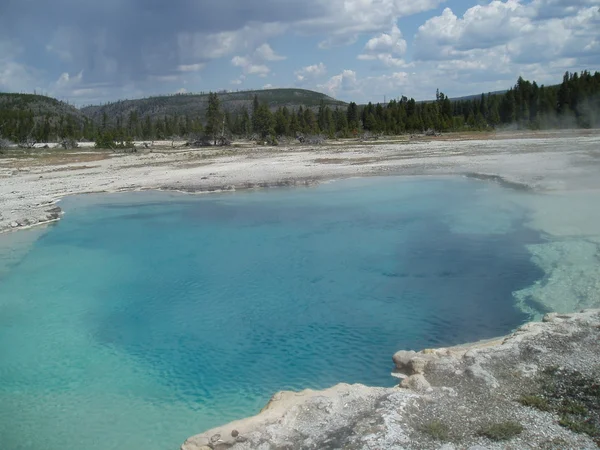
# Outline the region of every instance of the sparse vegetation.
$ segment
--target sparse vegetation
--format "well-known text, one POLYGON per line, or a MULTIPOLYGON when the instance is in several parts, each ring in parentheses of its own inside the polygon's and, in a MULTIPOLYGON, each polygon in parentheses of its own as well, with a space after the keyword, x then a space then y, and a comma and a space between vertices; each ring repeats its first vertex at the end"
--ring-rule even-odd
POLYGON ((538 395, 523 395, 519 400, 520 403, 525 406, 530 407, 537 409, 541 411, 550 411, 550 405, 546 399, 538 395))
POLYGON ((109 133, 104 133, 99 135, 95 142, 95 147, 98 149, 123 150, 128 150, 135 151, 135 146, 131 139, 118 140, 113 136, 109 133))
POLYGON ((533 407, 541 410, 554 412, 559 415, 559 424, 564 427, 574 432, 587 434, 600 446, 600 382, 597 378, 586 376, 577 371, 548 367, 542 371, 538 379, 540 394, 522 396, 519 401, 525 406, 533 407))
POLYGON ((420 431, 422 432, 431 438, 438 441, 450 441, 450 430, 449 426, 442 422, 438 420, 433 420, 426 423, 421 426, 420 431))
POLYGON ((524 429, 522 425, 517 422, 513 421, 505 421, 505 422, 486 424, 480 431, 480 435, 486 437, 491 440, 496 441, 504 441, 509 440, 515 437, 521 433, 524 429))
POLYGON ((62 140, 61 140, 59 144, 62 149, 67 150, 74 149, 78 148, 79 144, 78 143, 75 139, 71 138, 66 138, 62 140))
POLYGON ((0 150, 9 148, 13 146, 14 144, 10 140, 0 137, 0 150))
POLYGON ((586 434, 594 438, 600 436, 598 428, 593 424, 589 421, 585 420, 581 420, 577 418, 572 418, 572 416, 564 415, 560 417, 559 423, 560 425, 574 432, 586 434))
POLYGON ((563 402, 558 409, 559 412, 563 414, 580 415, 584 416, 588 414, 587 408, 581 403, 568 399, 564 399, 563 402))

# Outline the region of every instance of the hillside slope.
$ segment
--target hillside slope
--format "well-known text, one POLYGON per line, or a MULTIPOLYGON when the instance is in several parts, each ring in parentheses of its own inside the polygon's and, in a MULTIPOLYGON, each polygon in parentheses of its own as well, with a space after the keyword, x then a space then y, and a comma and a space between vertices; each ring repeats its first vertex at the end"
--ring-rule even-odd
POLYGON ((0 136, 16 142, 35 141, 46 141, 61 136, 71 135, 73 130, 82 129, 87 119, 81 111, 73 106, 53 98, 45 96, 32 94, 0 93, 0 136))
MULTIPOLYGON (((98 124, 102 122, 105 113, 109 120, 119 117, 126 119, 132 113, 136 113, 139 119, 144 119, 148 116, 152 119, 179 116, 188 116, 196 118, 204 118, 208 102, 208 93, 204 94, 180 94, 169 96, 160 96, 134 100, 125 100, 103 105, 88 106, 81 109, 84 114, 98 124)), ((280 107, 286 106, 291 109, 296 109, 300 106, 314 108, 318 107, 321 101, 333 108, 338 106, 345 107, 346 103, 332 98, 324 94, 304 89, 284 88, 286 89, 270 89, 251 91, 218 93, 219 99, 224 110, 233 113, 240 110, 245 106, 250 112, 255 94, 261 103, 266 102, 273 111, 280 107)))
POLYGON ((20 110, 18 111, 31 110, 38 116, 49 115, 71 114, 78 117, 83 118, 82 112, 74 106, 51 97, 34 94, 6 93, 0 92, 0 110, 20 110))

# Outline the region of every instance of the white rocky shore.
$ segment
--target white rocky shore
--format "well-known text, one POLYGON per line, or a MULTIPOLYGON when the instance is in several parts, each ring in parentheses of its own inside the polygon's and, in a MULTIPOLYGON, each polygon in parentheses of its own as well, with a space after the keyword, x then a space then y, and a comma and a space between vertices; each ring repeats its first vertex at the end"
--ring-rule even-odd
POLYGON ((375 175, 470 175, 482 178, 503 180, 516 186, 528 186, 538 190, 559 192, 595 190, 598 184, 600 129, 582 132, 571 131, 491 135, 479 140, 458 136, 454 139, 410 140, 403 138, 397 140, 366 143, 355 141, 333 141, 329 144, 315 147, 297 145, 276 147, 241 146, 215 149, 194 149, 165 146, 134 154, 103 153, 83 148, 76 152, 66 153, 56 150, 38 149, 17 157, 0 157, 0 232, 26 227, 59 219, 60 212, 55 203, 65 196, 86 193, 113 192, 152 189, 164 189, 198 193, 272 186, 301 185, 338 178, 375 175))
POLYGON ((543 411, 521 404, 522 396, 537 393, 544 378, 553 371, 560 374, 560 382, 568 385, 572 378, 581 375, 596 382, 597 394, 600 398, 597 382, 600 378, 600 310, 589 310, 584 312, 565 315, 547 314, 541 322, 528 323, 509 336, 495 340, 457 347, 426 350, 420 352, 400 351, 393 356, 397 372, 405 376, 398 388, 384 388, 342 384, 323 391, 281 392, 275 395, 261 413, 256 416, 219 427, 188 439, 181 450, 238 449, 459 449, 592 449, 598 446, 588 435, 571 431, 559 424, 559 413, 551 410, 543 411), (513 423, 523 428, 509 439, 498 441, 485 435, 492 425, 513 423))

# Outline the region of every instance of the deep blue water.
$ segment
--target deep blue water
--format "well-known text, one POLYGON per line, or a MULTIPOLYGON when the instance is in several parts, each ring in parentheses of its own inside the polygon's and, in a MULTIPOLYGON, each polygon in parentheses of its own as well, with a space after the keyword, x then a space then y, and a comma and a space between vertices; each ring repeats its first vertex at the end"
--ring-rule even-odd
MULTIPOLYGON (((339 382, 391 386, 392 354, 398 350, 450 345, 502 335, 528 319, 514 307, 512 293, 543 277, 524 245, 539 242, 541 237, 523 225, 528 215, 515 197, 529 194, 504 189, 494 184, 464 179, 424 179, 370 178, 334 182, 313 188, 283 189, 201 196, 165 193, 134 193, 72 197, 60 203, 67 215, 0 273, 0 448, 37 450, 176 449, 186 437, 227 421, 257 413, 273 393, 281 389, 324 388, 339 382)), ((1 237, 4 247, 24 245, 8 235, 1 237)))

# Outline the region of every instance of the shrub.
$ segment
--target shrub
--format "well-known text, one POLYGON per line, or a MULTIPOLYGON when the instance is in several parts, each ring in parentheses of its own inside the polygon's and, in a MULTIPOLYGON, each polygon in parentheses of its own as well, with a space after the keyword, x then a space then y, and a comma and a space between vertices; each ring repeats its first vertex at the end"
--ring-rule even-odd
POLYGON ((524 406, 535 408, 541 411, 549 411, 551 408, 549 402, 543 397, 535 395, 523 395, 518 401, 524 406))
POLYGON ((559 421, 560 425, 576 433, 581 433, 586 434, 593 438, 596 437, 600 437, 600 430, 598 430, 594 424, 587 420, 583 420, 578 417, 570 417, 566 415, 562 415, 559 421))
POLYGON ((75 139, 71 138, 65 138, 60 142, 60 146, 64 149, 67 150, 74 149, 78 148, 79 144, 78 143, 75 139))
POLYGON ((450 430, 448 426, 444 423, 438 420, 434 420, 424 424, 420 429, 423 433, 435 440, 442 441, 448 441, 450 437, 450 430))
POLYGON ((509 440, 520 434, 523 430, 523 426, 517 422, 511 421, 504 421, 506 422, 495 423, 487 425, 481 429, 479 434, 486 437, 491 440, 496 441, 504 441, 509 440))
POLYGON ((0 137, 0 149, 6 149, 11 147, 14 146, 14 143, 8 139, 0 137))

